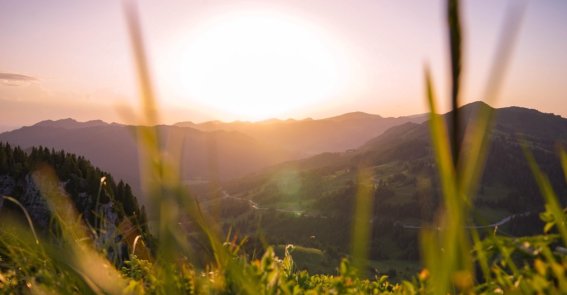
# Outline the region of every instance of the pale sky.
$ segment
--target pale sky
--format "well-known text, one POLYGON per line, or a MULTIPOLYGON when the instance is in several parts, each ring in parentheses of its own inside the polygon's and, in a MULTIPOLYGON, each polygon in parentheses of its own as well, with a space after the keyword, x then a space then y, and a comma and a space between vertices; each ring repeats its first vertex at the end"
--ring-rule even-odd
MULTIPOLYGON (((284 118, 327 117, 351 111, 361 111, 388 116, 401 116, 425 112, 423 64, 430 63, 440 99, 447 102, 448 72, 444 1, 402 0, 379 1, 309 0, 253 1, 225 0, 163 1, 139 1, 140 16, 154 82, 164 122, 219 120, 259 120, 273 117, 284 118)), ((131 51, 121 2, 113 0, 95 1, 58 0, 0 0, 0 131, 49 119, 74 118, 82 121, 96 119, 125 122, 124 108, 133 110, 138 99, 131 51)), ((509 67, 495 106, 519 105, 567 116, 567 0, 533 0, 528 3, 509 67)), ((516 0, 469 1, 463 1, 465 46, 463 102, 482 99, 488 75, 507 7, 516 0)))

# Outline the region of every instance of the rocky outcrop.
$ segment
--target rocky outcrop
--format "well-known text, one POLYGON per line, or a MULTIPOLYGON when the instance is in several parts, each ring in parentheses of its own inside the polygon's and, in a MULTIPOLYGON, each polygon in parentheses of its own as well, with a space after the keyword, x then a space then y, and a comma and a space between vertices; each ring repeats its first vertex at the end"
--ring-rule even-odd
MULTIPOLYGON (((107 254, 112 261, 120 261, 127 256, 127 248, 122 240, 122 235, 119 230, 118 225, 121 221, 121 217, 116 210, 115 204, 111 201, 100 205, 96 213, 87 211, 78 213, 84 217, 85 225, 93 229, 91 238, 95 241, 96 248, 105 249, 107 254), (100 217, 95 224, 86 224, 86 220, 93 214, 100 217)), ((48 204, 30 173, 19 179, 15 179, 11 176, 7 175, 0 175, 0 196, 12 196, 25 208, 31 219, 36 230, 40 232, 48 231, 52 216, 48 204)), ((96 196, 92 196, 85 192, 80 192, 74 199, 74 205, 83 204, 82 208, 89 207, 84 204, 92 204, 96 196)), ((7 203, 4 198, 0 198, 0 216, 3 210, 7 210, 7 203)), ((59 182, 59 188, 65 193, 66 182, 59 182)))

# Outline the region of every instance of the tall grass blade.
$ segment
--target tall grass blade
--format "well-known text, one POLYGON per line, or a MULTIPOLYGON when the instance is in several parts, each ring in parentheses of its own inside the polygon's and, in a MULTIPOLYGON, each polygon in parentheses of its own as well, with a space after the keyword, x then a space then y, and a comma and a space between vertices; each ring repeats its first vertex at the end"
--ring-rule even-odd
POLYGON ((37 235, 31 218, 28 212, 24 206, 17 200, 10 196, 1 195, 0 197, 13 203, 19 207, 21 209, 25 216, 29 226, 31 230, 35 240, 35 243, 39 245, 39 240, 37 235))
POLYGON ((183 258, 183 254, 190 253, 189 245, 185 238, 186 234, 179 226, 180 217, 186 214, 190 217, 192 222, 205 234, 212 249, 217 268, 221 271, 225 271, 244 290, 252 291, 255 287, 249 278, 245 277, 235 266, 231 266, 232 261, 219 239, 219 234, 211 226, 212 222, 205 217, 195 199, 189 197, 181 182, 174 165, 169 165, 161 153, 158 134, 155 126, 158 122, 157 103, 151 83, 137 10, 133 0, 124 0, 124 8, 134 55, 141 96, 144 121, 145 125, 138 129, 139 144, 141 151, 141 162, 146 163, 144 170, 145 180, 151 199, 153 208, 157 208, 157 216, 159 216, 158 234, 158 260, 161 266, 160 271, 165 293, 171 293, 176 292, 174 279, 177 260, 183 258))
POLYGON ((491 68, 487 77, 486 86, 484 93, 484 98, 488 103, 492 104, 496 98, 497 98, 510 63, 520 30, 527 4, 527 0, 517 0, 513 1, 510 1, 502 27, 498 37, 498 43, 496 51, 492 61, 491 68))
POLYGON ((567 182, 567 152, 562 148, 560 148, 560 158, 563 171, 563 173, 565 178, 566 184, 567 182))
MULTIPOLYGON (((490 141, 490 136, 489 132, 494 122, 494 112, 493 108, 481 106, 476 110, 467 126, 464 136, 464 140, 462 154, 459 163, 459 181, 462 191, 470 196, 476 195, 476 191, 480 175, 483 170, 490 141)), ((483 98, 487 102, 492 105, 496 102, 501 85, 510 62, 520 28, 526 6, 526 1, 521 0, 511 3, 511 7, 507 12, 502 29, 499 35, 499 43, 496 50, 489 73, 483 98)))
POLYGON ((549 179, 538 166, 534 156, 529 150, 525 141, 521 146, 530 168, 539 187, 541 193, 545 201, 546 209, 552 214, 555 221, 555 224, 563 242, 563 245, 567 246, 567 218, 554 191, 549 179))
POLYGON ((445 294, 454 283, 464 288, 469 288, 469 281, 472 277, 472 264, 469 251, 470 244, 465 227, 465 216, 467 216, 464 206, 465 198, 458 189, 455 167, 452 160, 450 144, 442 118, 438 115, 435 100, 435 95, 429 70, 426 66, 425 77, 427 99, 430 110, 429 124, 434 155, 441 184, 444 203, 443 213, 437 234, 424 232, 421 239, 428 239, 421 244, 425 247, 423 253, 432 257, 425 258, 427 267, 431 272, 431 291, 440 294, 445 294), (437 236, 439 243, 435 243, 433 236, 437 236))
POLYGON ((451 108, 452 106, 450 131, 451 133, 451 152, 455 167, 457 164, 459 159, 460 149, 460 129, 459 102, 460 80, 462 68, 462 33, 460 17, 459 0, 449 0, 447 4, 447 17, 449 33, 449 39, 451 63, 451 108))
MULTIPOLYGON (((440 228, 438 247, 442 249, 443 255, 435 254, 435 249, 430 249, 434 243, 435 232, 424 232, 422 238, 430 242, 423 242, 426 265, 432 268, 432 284, 438 293, 445 293, 451 284, 459 285, 457 277, 463 275, 472 277, 472 262, 468 254, 470 243, 465 224, 468 219, 468 210, 472 205, 470 197, 475 195, 481 173, 483 169, 489 142, 489 132, 494 116, 493 109, 481 106, 469 122, 462 144, 461 143, 461 120, 458 108, 459 104, 460 77, 462 70, 462 27, 460 19, 459 0, 447 0, 447 14, 449 41, 451 57, 451 104, 452 108, 449 119, 450 140, 447 142, 443 124, 436 114, 434 94, 429 70, 425 69, 428 104, 431 112, 430 121, 431 138, 442 186, 444 201, 444 218, 440 228), (432 264, 436 261, 442 261, 441 266, 432 264)), ((495 57, 486 91, 487 98, 491 100, 496 96, 511 54, 525 5, 519 3, 507 16, 502 32, 502 37, 495 57)), ((478 246, 479 240, 478 233, 473 232, 477 257, 486 280, 490 280, 490 273, 482 247, 478 246)))
POLYGON ((359 275, 364 275, 366 271, 367 260, 369 252, 369 242, 371 238, 371 229, 372 231, 371 221, 373 209, 373 172, 371 168, 367 167, 360 167, 357 176, 357 189, 353 219, 352 253, 353 266, 359 273, 359 275))
POLYGON ((79 242, 84 240, 88 236, 87 227, 78 216, 73 204, 59 183, 54 170, 50 167, 46 166, 41 166, 32 175, 33 179, 61 228, 63 240, 66 242, 68 249, 65 253, 57 253, 53 252, 49 255, 65 262, 71 270, 73 270, 89 284, 95 286, 103 292, 110 294, 122 294, 126 287, 126 282, 115 268, 95 249, 91 243, 79 242))

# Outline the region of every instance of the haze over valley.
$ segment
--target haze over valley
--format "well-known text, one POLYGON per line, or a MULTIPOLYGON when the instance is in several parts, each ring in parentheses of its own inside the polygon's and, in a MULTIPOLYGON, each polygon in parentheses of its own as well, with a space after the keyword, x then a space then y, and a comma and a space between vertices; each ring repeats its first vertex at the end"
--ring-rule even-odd
MULTIPOLYGON (((241 122, 224 123, 218 121, 196 124, 188 122, 156 126, 163 149, 179 166, 184 184, 198 201, 202 209, 213 215, 219 227, 255 240, 259 229, 270 244, 290 243, 324 251, 318 263, 303 265, 314 272, 330 272, 340 256, 348 254, 357 191, 361 181, 360 171, 369 171, 373 205, 369 222, 373 225, 370 258, 376 261, 407 261, 390 268, 400 272, 400 267, 418 259, 418 236, 420 227, 433 221, 441 204, 441 190, 429 138, 428 115, 389 118, 358 112, 317 120, 271 120, 257 123, 241 122)), ((521 150, 521 143, 531 146, 541 168, 549 176, 555 190, 563 194, 567 191, 555 153, 556 147, 567 144, 567 118, 520 107, 493 109, 481 101, 461 107, 465 131, 476 114, 483 110, 494 110, 495 114, 485 171, 481 176, 473 213, 468 225, 484 230, 498 230, 513 235, 535 233, 542 226, 538 219, 538 212, 543 210, 537 185, 530 173, 521 150)), ((54 121, 50 120, 0 134, 0 141, 19 147, 28 152, 40 146, 57 151, 62 150, 82 156, 117 179, 131 185, 141 205, 150 205, 141 186, 140 167, 136 127, 100 121, 77 122, 71 118, 54 121)), ((150 221, 157 216, 150 215, 150 221)))

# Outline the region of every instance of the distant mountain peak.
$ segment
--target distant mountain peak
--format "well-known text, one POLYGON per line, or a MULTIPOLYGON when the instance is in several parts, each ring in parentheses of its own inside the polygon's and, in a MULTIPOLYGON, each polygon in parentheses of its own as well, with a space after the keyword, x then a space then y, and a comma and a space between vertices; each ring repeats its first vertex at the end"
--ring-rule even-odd
POLYGON ((174 124, 173 125, 173 126, 180 127, 194 127, 198 124, 193 123, 195 122, 189 121, 181 121, 183 122, 178 122, 174 124))
POLYGON ((77 121, 71 118, 65 118, 67 119, 51 120, 50 119, 41 121, 33 125, 34 126, 52 126, 68 124, 74 124, 78 123, 77 121))
MULTIPOLYGON (((462 118, 473 118, 471 117, 480 110, 497 110, 483 101, 475 101, 459 106, 458 109, 459 113, 464 117, 462 118)), ((445 113, 445 115, 449 115, 453 112, 452 108, 445 113)))
POLYGON ((91 127, 108 125, 109 124, 101 120, 93 120, 84 122, 80 122, 74 119, 70 118, 54 120, 47 120, 41 121, 31 126, 42 127, 50 127, 68 129, 73 129, 91 127))
POLYGON ((374 118, 375 119, 384 118, 379 115, 366 113, 361 111, 357 111, 355 112, 351 112, 347 113, 337 116, 328 118, 328 120, 339 121, 349 120, 368 119, 374 118))
POLYGON ((485 108, 494 109, 493 107, 483 101, 475 101, 461 106, 460 108, 463 109, 472 109, 485 108))

